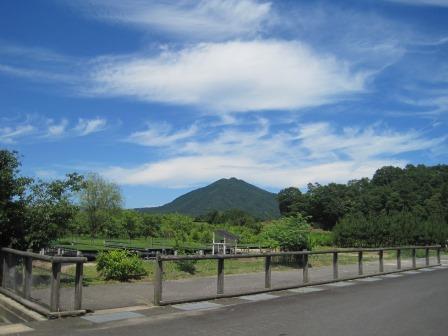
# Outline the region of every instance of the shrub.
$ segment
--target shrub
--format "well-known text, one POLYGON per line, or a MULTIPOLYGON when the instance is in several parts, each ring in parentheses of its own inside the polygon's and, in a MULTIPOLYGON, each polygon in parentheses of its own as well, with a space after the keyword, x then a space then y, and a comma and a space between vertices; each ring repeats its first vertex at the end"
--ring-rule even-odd
POLYGON ((182 272, 185 272, 191 274, 195 274, 196 270, 196 266, 195 265, 197 261, 198 260, 179 260, 175 262, 176 264, 177 269, 182 272))
POLYGON ((268 225, 264 227, 261 236, 265 244, 273 248, 279 248, 284 251, 299 251, 305 249, 311 249, 310 235, 311 227, 308 223, 306 218, 299 214, 294 217, 284 217, 277 220, 273 221, 268 225))
POLYGON ((333 239, 333 235, 331 231, 315 230, 310 232, 310 237, 311 245, 312 247, 321 246, 333 246, 334 242, 333 239))
MULTIPOLYGON (((176 267, 179 271, 184 272, 191 274, 194 274, 196 271, 196 266, 197 260, 179 260, 175 262, 176 267)), ((186 253, 184 249, 180 248, 177 246, 178 255, 185 255, 186 253)))
POLYGON ((147 274, 142 261, 138 256, 125 250, 114 250, 108 251, 100 252, 97 258, 97 271, 107 280, 112 280, 127 281, 131 279, 137 279, 147 274))

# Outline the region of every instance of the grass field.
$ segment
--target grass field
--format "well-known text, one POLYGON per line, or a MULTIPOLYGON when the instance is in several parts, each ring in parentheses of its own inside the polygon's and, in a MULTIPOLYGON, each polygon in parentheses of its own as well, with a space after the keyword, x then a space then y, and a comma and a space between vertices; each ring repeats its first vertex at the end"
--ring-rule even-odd
MULTIPOLYGON (((162 248, 168 249, 175 247, 175 241, 171 239, 161 238, 151 238, 153 237, 146 238, 142 237, 130 240, 128 239, 115 239, 80 237, 67 237, 57 240, 53 245, 54 247, 58 247, 70 249, 75 249, 81 251, 99 251, 108 250, 120 247, 131 249, 162 248)), ((182 246, 188 249, 204 249, 211 248, 211 244, 208 245, 197 242, 185 242, 182 246)), ((251 244, 238 244, 238 247, 242 248, 255 247, 264 247, 263 245, 251 244)))
MULTIPOLYGON (((118 239, 96 238, 83 237, 67 237, 60 239, 53 244, 55 247, 59 247, 75 249, 82 251, 90 251, 94 250, 101 251, 106 250, 120 246, 127 248, 135 248, 139 249, 146 248, 172 248, 175 244, 174 240, 162 238, 146 238, 142 237, 135 239, 118 239)), ((186 242, 183 247, 190 248, 205 248, 204 244, 192 242, 186 242)))
MULTIPOLYGON (((167 280, 212 276, 216 275, 217 265, 216 260, 202 260, 195 263, 195 272, 191 273, 181 271, 175 262, 164 262, 164 278, 167 280)), ((230 259, 225 261, 225 274, 237 274, 257 272, 262 272, 264 269, 264 258, 250 258, 248 259, 230 259)), ((114 283, 114 281, 105 281, 96 270, 96 263, 87 263, 84 268, 84 282, 89 285, 109 283, 114 283)), ((311 255, 309 259, 311 267, 319 267, 332 265, 332 254, 311 255)), ((356 264, 358 259, 357 253, 340 253, 338 260, 338 264, 343 265, 356 264)), ((147 275, 136 281, 152 281, 154 276, 154 265, 152 261, 145 261, 144 265, 147 275)), ((363 260, 366 262, 374 262, 378 261, 378 255, 375 253, 365 253, 363 260)), ((296 265, 282 266, 284 265, 274 265, 273 271, 291 270, 298 267, 296 265)), ((384 260, 396 260, 396 251, 388 251, 384 253, 384 260)), ((69 267, 64 270, 68 278, 74 276, 74 267, 69 267)), ((424 257, 424 251, 420 251, 416 254, 418 258, 424 257)), ((411 254, 402 253, 402 258, 409 258, 411 254)), ((435 255, 431 253, 431 258, 435 255)), ((325 248, 318 248, 321 250, 325 248)))

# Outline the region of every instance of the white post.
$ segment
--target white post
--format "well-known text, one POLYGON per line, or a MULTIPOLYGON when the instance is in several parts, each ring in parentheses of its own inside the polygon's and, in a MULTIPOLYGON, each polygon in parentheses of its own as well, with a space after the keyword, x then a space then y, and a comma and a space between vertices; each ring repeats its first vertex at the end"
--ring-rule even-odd
POLYGON ((224 249, 223 253, 225 256, 226 252, 226 240, 224 236, 223 250, 224 249))
POLYGON ((212 251, 212 255, 216 254, 215 253, 215 234, 213 231, 213 238, 212 251))

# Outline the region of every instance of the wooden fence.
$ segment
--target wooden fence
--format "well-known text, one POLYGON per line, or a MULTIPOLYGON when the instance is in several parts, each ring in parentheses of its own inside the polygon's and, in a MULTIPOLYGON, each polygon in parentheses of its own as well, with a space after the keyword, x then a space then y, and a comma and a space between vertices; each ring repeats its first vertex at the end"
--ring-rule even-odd
POLYGON ((42 255, 26 251, 22 251, 9 248, 1 248, 1 283, 0 292, 12 298, 25 306, 42 314, 48 317, 58 317, 84 314, 86 311, 82 309, 82 292, 83 264, 88 260, 83 257, 67 257, 42 255), (50 302, 46 304, 33 299, 31 294, 33 274, 33 261, 36 260, 51 263, 50 287, 50 302), (62 264, 76 264, 75 275, 74 304, 74 310, 63 310, 60 304, 61 290, 61 273, 62 264), (17 279, 21 270, 21 286, 17 286, 17 279))
POLYGON ((320 285, 345 280, 351 280, 378 275, 382 275, 433 266, 437 266, 441 264, 440 255, 441 245, 434 245, 432 246, 411 246, 379 248, 337 249, 332 250, 314 251, 281 252, 275 253, 248 254, 234 255, 207 255, 201 256, 195 255, 173 256, 157 255, 155 261, 154 297, 153 301, 154 305, 164 305, 207 300, 244 295, 256 294, 279 290, 284 290, 314 285, 320 285), (184 260, 217 260, 217 284, 216 295, 210 296, 198 296, 194 298, 174 300, 163 300, 163 282, 164 262, 173 261, 181 261, 184 260), (234 293, 225 293, 224 286, 225 259, 239 259, 243 258, 264 258, 265 288, 260 290, 256 290, 234 293), (281 256, 303 256, 298 259, 301 263, 300 267, 303 273, 302 282, 292 286, 273 287, 271 281, 272 258, 281 256), (309 275, 309 255, 328 254, 332 255, 332 264, 333 270, 332 278, 324 281, 312 282, 309 275), (358 253, 358 276, 339 278, 338 259, 340 253, 358 253), (363 265, 363 255, 368 252, 378 252, 379 269, 377 273, 369 274, 364 274, 363 265), (384 272, 384 251, 396 251, 396 270, 384 272), (402 268, 402 250, 411 250, 412 267, 408 268, 402 268), (417 268, 416 252, 419 248, 425 251, 425 265, 417 268), (437 263, 431 266, 429 254, 430 250, 436 250, 437 263))

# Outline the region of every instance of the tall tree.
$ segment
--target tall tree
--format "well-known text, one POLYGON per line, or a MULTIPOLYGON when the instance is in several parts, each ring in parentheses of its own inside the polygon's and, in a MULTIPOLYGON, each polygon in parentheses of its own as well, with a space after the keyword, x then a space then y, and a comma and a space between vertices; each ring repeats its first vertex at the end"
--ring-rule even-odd
POLYGON ((68 174, 64 180, 55 180, 50 182, 42 181, 37 181, 30 187, 30 191, 27 197, 25 213, 25 224, 24 236, 27 248, 36 249, 47 246, 49 242, 58 238, 69 232, 71 223, 75 217, 79 209, 73 202, 74 195, 81 190, 82 186, 83 177, 75 173, 68 174))
POLYGON ((18 153, 5 150, 0 150, 0 246, 5 246, 14 245, 24 234, 24 214, 26 203, 26 189, 32 181, 30 178, 19 177, 19 171, 20 163, 18 157, 18 153))
POLYGON ((89 230, 92 237, 96 237, 100 232, 106 228, 108 222, 113 214, 117 211, 121 209, 123 200, 119 187, 115 184, 107 181, 97 174, 88 174, 84 187, 80 194, 80 205, 82 210, 86 212, 89 230))
POLYGON ((303 212, 306 208, 305 199, 302 193, 298 188, 294 187, 290 187, 282 190, 278 193, 277 197, 279 205, 279 209, 282 216, 290 216, 295 214, 299 212, 303 212))
POLYGON ((0 150, 0 246, 9 246, 22 249, 31 248, 36 249, 46 246, 53 240, 65 233, 69 223, 77 213, 77 208, 73 203, 73 193, 79 191, 82 185, 82 177, 77 174, 69 174, 66 179, 48 182, 40 181, 34 181, 33 179, 19 176, 20 163, 17 152, 13 152, 5 150, 0 150))

